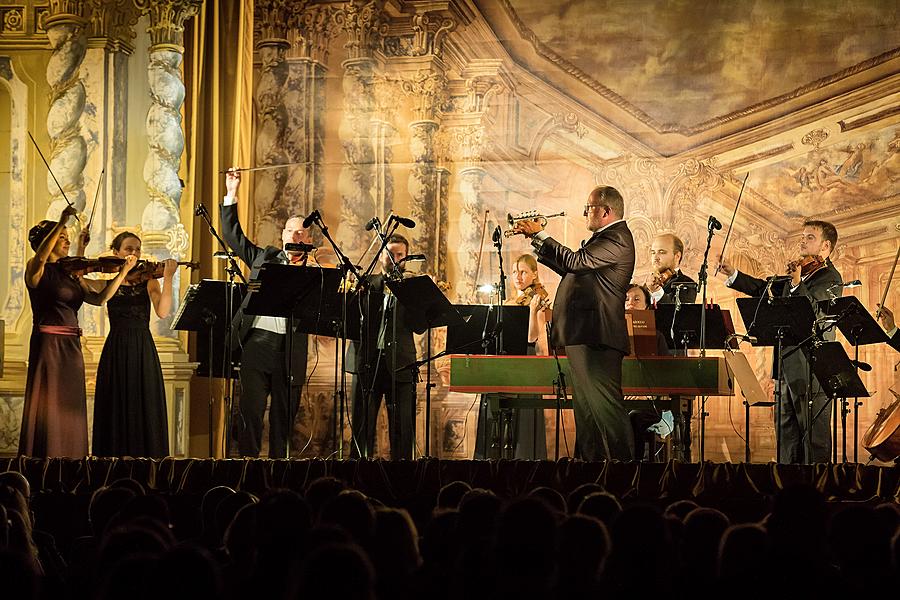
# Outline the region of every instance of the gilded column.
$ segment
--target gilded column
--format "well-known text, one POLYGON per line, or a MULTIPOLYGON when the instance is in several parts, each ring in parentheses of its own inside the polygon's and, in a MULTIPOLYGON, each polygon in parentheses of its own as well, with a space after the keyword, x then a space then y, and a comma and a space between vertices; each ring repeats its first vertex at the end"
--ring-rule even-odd
MULTIPOLYGON (((141 0, 145 11, 149 14, 150 56, 148 74, 151 102, 146 121, 146 130, 150 151, 144 165, 143 174, 150 200, 142 213, 143 252, 158 259, 179 258, 188 246, 187 236, 179 217, 179 208, 182 192, 182 183, 178 174, 184 143, 180 110, 186 93, 180 70, 184 49, 183 44, 184 22, 197 13, 203 0, 141 0)), ((156 335, 176 336, 169 329, 169 318, 155 323, 156 335)), ((174 294, 178 297, 180 285, 176 277, 174 294)))
POLYGON ((365 247, 363 223, 376 211, 372 194, 374 153, 371 136, 371 122, 374 109, 374 96, 373 83, 375 62, 373 55, 382 23, 383 0, 352 0, 335 14, 336 21, 347 34, 348 40, 345 44, 348 58, 341 63, 344 70, 342 82, 343 98, 343 111, 338 133, 345 159, 338 178, 338 191, 341 198, 341 221, 337 237, 348 256, 358 256, 365 247))
POLYGON ((484 127, 480 125, 469 125, 462 128, 454 134, 458 154, 465 166, 458 172, 459 188, 462 199, 462 211, 460 215, 458 228, 459 232, 461 254, 460 258, 462 274, 457 280, 463 282, 464 287, 458 290, 458 300, 465 302, 474 302, 475 293, 470 283, 475 282, 478 268, 478 259, 481 242, 481 224, 483 220, 483 201, 481 197, 482 183, 487 171, 481 166, 481 154, 484 142, 484 127))
MULTIPOLYGON (((47 81, 50 86, 50 104, 47 119, 47 129, 50 140, 49 162, 52 171, 65 192, 66 197, 82 212, 85 207, 85 199, 83 173, 87 159, 87 147, 81 132, 80 118, 84 110, 86 92, 80 77, 80 67, 84 58, 87 43, 86 32, 85 3, 81 0, 51 0, 45 26, 51 51, 46 70, 47 81)), ((47 185, 51 200, 47 213, 47 218, 56 220, 67 203, 52 177, 48 172, 47 185)))
MULTIPOLYGON (((256 165, 276 165, 291 162, 294 157, 288 158, 287 142, 288 120, 298 118, 295 114, 291 115, 284 103, 285 84, 288 79, 289 66, 286 60, 286 54, 290 46, 287 36, 289 10, 284 0, 258 0, 254 7, 254 21, 256 25, 256 54, 261 65, 256 73, 255 103, 256 107, 256 136, 255 143, 256 165)), ((261 170, 254 178, 254 199, 256 219, 255 236, 260 244, 278 244, 285 221, 294 214, 289 205, 290 199, 284 192, 289 173, 287 168, 261 170)), ((301 113, 304 109, 304 105, 293 108, 301 113)), ((305 3, 300 3, 301 11, 305 3)))
POLYGON ((415 252, 424 252, 429 258, 429 271, 435 274, 436 262, 439 252, 437 245, 440 222, 440 209, 438 172, 435 163, 434 137, 440 125, 437 119, 440 108, 447 98, 446 80, 443 75, 429 71, 419 71, 415 76, 402 82, 403 91, 414 100, 414 112, 415 120, 409 124, 410 136, 409 147, 413 162, 407 183, 412 217, 418 225, 413 235, 415 252))

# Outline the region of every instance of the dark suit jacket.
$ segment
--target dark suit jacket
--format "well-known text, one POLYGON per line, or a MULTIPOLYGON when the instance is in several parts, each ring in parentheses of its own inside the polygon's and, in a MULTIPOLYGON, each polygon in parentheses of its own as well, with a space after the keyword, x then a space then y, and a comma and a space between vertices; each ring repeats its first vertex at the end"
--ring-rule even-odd
POLYGON ((889 345, 899 352, 900 352, 900 329, 887 341, 889 345))
POLYGON ((675 304, 675 292, 680 289, 680 298, 682 303, 695 303, 698 293, 698 287, 684 287, 676 288, 675 284, 682 283, 696 283, 694 280, 679 270, 674 277, 667 281, 663 288, 663 295, 657 302, 657 304, 675 304))
MULTIPOLYGON (((396 309, 396 365, 393 361, 393 316, 390 310, 385 316, 384 305, 384 276, 379 274, 369 276, 370 287, 367 294, 364 290, 352 306, 353 310, 361 309, 366 329, 364 338, 366 342, 352 340, 348 351, 346 371, 350 373, 360 373, 364 365, 368 364, 373 375, 378 357, 378 338, 383 319, 385 321, 384 346, 380 364, 391 372, 396 368, 408 365, 416 360, 416 349, 413 336, 413 331, 408 321, 405 308, 401 303, 393 302, 396 309)), ((408 369, 395 374, 397 381, 410 382, 414 380, 414 373, 408 369)))
MULTIPOLYGON (((266 263, 285 264, 287 260, 282 249, 272 246, 262 248, 256 245, 246 237, 239 222, 237 205, 221 205, 222 235, 225 241, 244 263, 251 267, 250 279, 258 278, 261 267, 266 263)), ((293 378, 293 385, 303 385, 306 371, 308 336, 296 330, 296 325, 292 323, 292 360, 291 371, 293 378)), ((249 300, 249 294, 243 300, 232 323, 233 343, 234 348, 247 339, 254 319, 251 315, 244 315, 244 310, 249 300)))
POLYGON ((626 223, 622 220, 592 235, 580 250, 574 251, 549 238, 536 246, 539 261, 563 276, 555 297, 552 321, 552 342, 554 346, 577 345, 600 345, 615 349, 627 354, 630 348, 624 310, 625 294, 634 272, 635 252, 633 237, 626 223))
MULTIPOLYGON (((804 296, 809 298, 817 317, 822 316, 817 307, 817 302, 830 299, 829 288, 844 281, 829 259, 825 267, 809 276, 807 280, 801 282, 797 289, 791 292, 790 287, 790 281, 777 282, 773 286, 772 293, 776 296, 804 296)), ((784 361, 785 380, 797 394, 803 393, 808 372, 808 363, 804 352, 797 351, 792 353, 784 361)), ((731 287, 743 293, 758 297, 764 293, 768 283, 761 279, 755 278, 740 272, 731 287)), ((825 333, 824 338, 832 342, 835 338, 835 331, 832 329, 825 333)), ((843 292, 843 288, 834 288, 835 295, 839 295, 843 292)), ((784 350, 785 354, 794 348, 785 346, 784 350)))

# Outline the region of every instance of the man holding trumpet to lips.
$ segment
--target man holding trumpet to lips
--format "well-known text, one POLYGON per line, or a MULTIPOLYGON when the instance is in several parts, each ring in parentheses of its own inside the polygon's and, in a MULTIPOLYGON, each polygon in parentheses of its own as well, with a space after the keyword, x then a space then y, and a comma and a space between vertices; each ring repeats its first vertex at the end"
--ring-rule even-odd
POLYGON ((624 219, 624 200, 616 188, 600 185, 590 192, 583 212, 587 229, 593 233, 579 250, 570 250, 543 232, 546 220, 524 220, 516 222, 514 231, 530 238, 539 261, 563 277, 556 294, 552 319, 551 345, 565 348, 573 379, 576 432, 576 457, 588 460, 633 460, 633 435, 621 388, 623 359, 630 349, 624 310, 626 290, 633 275, 635 256, 633 236, 624 219))

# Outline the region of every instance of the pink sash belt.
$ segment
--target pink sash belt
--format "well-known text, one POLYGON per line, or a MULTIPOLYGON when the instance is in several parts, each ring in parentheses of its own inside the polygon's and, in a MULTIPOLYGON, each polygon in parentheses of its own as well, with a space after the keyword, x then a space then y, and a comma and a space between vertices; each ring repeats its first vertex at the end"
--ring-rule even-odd
POLYGON ((38 329, 41 333, 58 335, 81 336, 83 331, 80 327, 60 325, 39 325, 38 329))

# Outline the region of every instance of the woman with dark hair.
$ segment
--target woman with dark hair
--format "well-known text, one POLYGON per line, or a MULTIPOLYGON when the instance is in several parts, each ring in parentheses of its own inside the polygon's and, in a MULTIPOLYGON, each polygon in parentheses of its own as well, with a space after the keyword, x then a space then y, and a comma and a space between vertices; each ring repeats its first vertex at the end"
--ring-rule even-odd
POLYGON ((36 254, 26 264, 25 279, 33 314, 33 329, 31 334, 24 404, 18 451, 20 455, 47 457, 55 456, 84 457, 88 450, 84 364, 77 313, 83 302, 101 306, 111 297, 135 263, 134 259, 127 260, 115 278, 105 282, 96 290, 87 283, 82 276, 68 271, 59 260, 68 255, 70 244, 65 222, 77 211, 70 205, 64 209, 58 222, 43 221, 29 230, 29 241, 36 254))
MULTIPOLYGON (((149 327, 151 302, 158 317, 165 318, 170 314, 173 302, 173 277, 177 267, 176 261, 167 259, 165 265, 162 284, 153 278, 137 283, 123 283, 108 303, 110 329, 98 363, 94 409, 92 454, 100 456, 164 457, 168 455, 168 427, 164 381, 157 350, 149 327)), ((141 241, 136 234, 127 231, 119 234, 113 239, 110 247, 118 258, 141 257, 141 241)))

